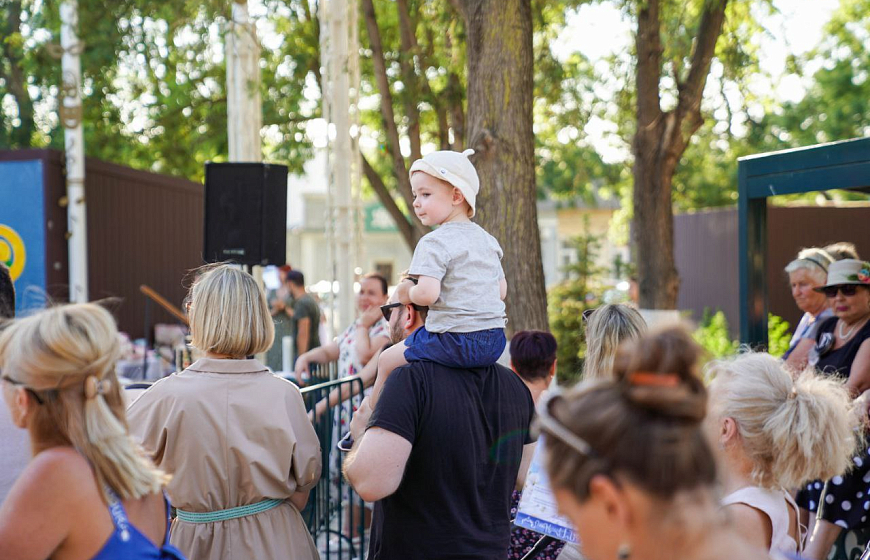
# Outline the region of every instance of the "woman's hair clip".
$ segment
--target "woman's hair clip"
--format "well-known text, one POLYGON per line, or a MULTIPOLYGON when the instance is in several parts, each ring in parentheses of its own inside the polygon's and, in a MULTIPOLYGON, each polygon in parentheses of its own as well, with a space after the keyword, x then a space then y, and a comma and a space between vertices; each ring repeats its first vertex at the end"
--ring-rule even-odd
POLYGON ((85 399, 90 400, 94 398, 98 395, 103 395, 107 394, 111 386, 111 381, 107 379, 100 380, 95 376, 91 375, 86 378, 84 386, 85 399))
POLYGON ((681 381, 679 375, 672 373, 638 372, 633 372, 627 376, 628 385, 635 386, 658 387, 670 388, 679 386, 681 381))

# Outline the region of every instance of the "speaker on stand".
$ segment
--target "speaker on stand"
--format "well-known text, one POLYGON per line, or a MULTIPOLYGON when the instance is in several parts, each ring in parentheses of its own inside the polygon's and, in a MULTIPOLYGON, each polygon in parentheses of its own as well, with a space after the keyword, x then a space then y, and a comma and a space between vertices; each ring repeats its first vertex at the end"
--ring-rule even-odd
POLYGON ((286 264, 287 166, 266 163, 207 163, 205 167, 205 196, 204 261, 209 262, 233 262, 247 267, 286 264))

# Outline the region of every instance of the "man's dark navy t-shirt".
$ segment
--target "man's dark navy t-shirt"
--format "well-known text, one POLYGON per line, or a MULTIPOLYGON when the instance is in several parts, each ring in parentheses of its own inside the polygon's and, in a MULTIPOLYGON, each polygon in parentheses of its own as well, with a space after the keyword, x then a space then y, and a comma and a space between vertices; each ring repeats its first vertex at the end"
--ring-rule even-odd
POLYGON ((369 426, 385 429, 408 440, 412 446, 402 482, 395 493, 375 504, 369 555, 369 560, 437 560, 458 559, 505 560, 510 542, 510 500, 515 484, 524 444, 531 442, 528 429, 534 413, 534 405, 528 389, 515 373, 499 365, 473 369, 453 369, 431 362, 414 362, 393 371, 386 382, 369 426))

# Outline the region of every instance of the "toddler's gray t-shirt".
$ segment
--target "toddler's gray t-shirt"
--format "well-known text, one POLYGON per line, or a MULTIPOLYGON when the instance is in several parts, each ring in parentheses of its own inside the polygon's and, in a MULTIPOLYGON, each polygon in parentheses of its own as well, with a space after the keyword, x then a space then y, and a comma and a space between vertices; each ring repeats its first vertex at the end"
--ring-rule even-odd
POLYGON ((500 297, 499 282, 505 276, 500 262, 503 252, 497 240, 477 224, 470 222, 448 222, 422 237, 416 246, 409 271, 410 275, 424 275, 438 279, 441 283, 440 297, 429 309, 425 325, 427 330, 434 333, 449 332, 463 333, 505 327, 505 306, 500 297))

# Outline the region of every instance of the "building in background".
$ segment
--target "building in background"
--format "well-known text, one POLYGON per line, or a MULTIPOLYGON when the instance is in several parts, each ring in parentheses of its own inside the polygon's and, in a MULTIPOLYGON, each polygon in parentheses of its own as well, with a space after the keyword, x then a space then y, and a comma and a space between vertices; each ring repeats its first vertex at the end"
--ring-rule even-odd
POLYGON ((578 236, 589 235, 596 237, 600 244, 595 264, 598 269, 605 271, 602 280, 604 284, 614 285, 619 281, 625 279, 625 274, 617 274, 616 262, 628 263, 629 259, 629 249, 627 245, 618 245, 612 241, 611 226, 615 213, 620 209, 619 200, 601 197, 596 191, 591 201, 579 197, 565 200, 546 200, 538 202, 538 223, 541 234, 542 256, 546 288, 549 288, 567 279, 566 267, 576 263, 578 256, 574 241, 578 236))

